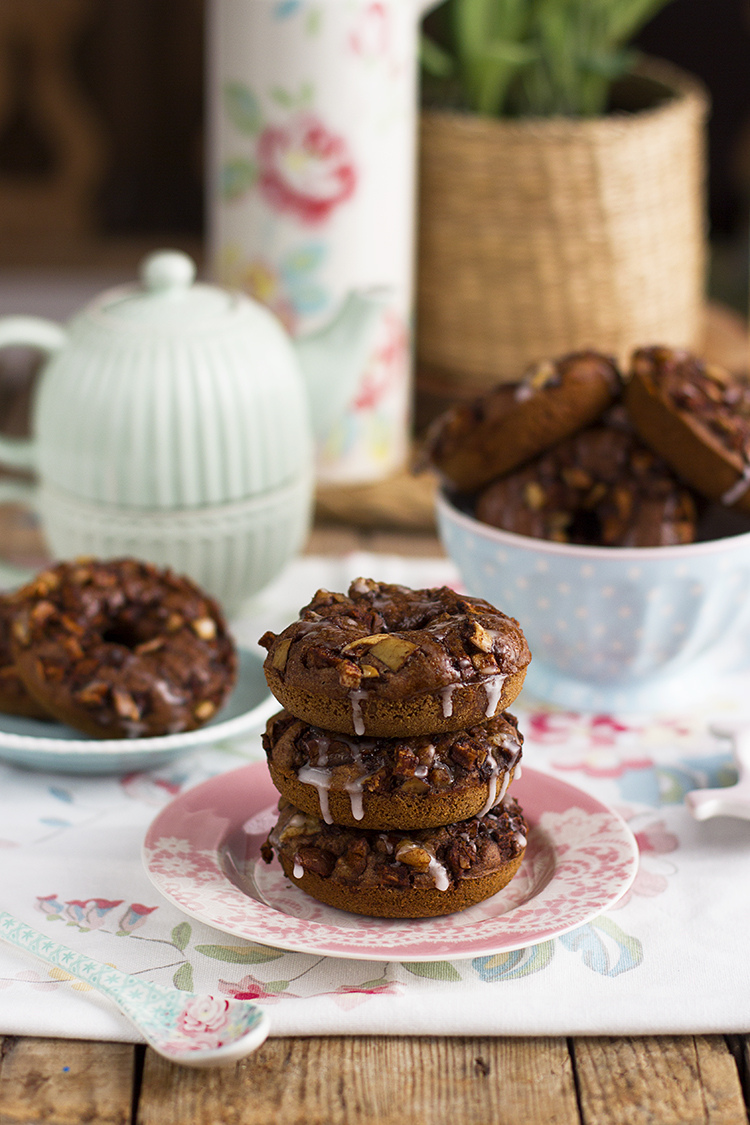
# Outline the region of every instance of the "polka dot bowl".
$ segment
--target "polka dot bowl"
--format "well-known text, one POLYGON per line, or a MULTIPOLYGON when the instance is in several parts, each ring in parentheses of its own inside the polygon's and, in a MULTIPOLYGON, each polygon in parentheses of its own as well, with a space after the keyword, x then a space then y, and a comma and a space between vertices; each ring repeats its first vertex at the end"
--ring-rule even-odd
POLYGON ((713 693, 723 670, 750 660, 750 531, 688 545, 648 548, 604 548, 555 543, 514 534, 480 523, 442 494, 436 502, 440 537, 469 594, 482 597, 519 620, 533 653, 523 695, 577 709, 634 710, 699 706, 713 693))

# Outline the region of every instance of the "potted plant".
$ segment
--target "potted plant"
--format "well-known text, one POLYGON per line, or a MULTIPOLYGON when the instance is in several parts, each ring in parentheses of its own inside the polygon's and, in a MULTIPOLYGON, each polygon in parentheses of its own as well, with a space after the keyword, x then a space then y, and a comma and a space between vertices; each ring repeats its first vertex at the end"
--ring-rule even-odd
POLYGON ((445 0, 427 22, 423 44, 424 96, 421 116, 417 318, 418 389, 445 398, 467 397, 500 380, 517 378, 531 361, 583 347, 595 347, 622 358, 635 346, 655 342, 695 347, 700 340, 705 268, 704 128, 709 101, 698 81, 665 63, 641 58, 627 47, 635 31, 668 0, 445 0))

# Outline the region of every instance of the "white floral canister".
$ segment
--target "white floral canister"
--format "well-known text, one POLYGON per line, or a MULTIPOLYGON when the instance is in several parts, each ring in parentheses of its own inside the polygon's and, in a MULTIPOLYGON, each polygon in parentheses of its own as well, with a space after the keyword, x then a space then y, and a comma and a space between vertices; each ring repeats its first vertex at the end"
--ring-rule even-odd
POLYGON ((351 399, 317 446, 317 476, 322 482, 376 481, 402 466, 406 457, 410 422, 417 62, 417 35, 420 15, 431 4, 423 0, 211 0, 209 7, 208 90, 208 192, 209 254, 212 271, 219 282, 243 289, 270 306, 294 336, 309 333, 326 324, 350 292, 379 286, 389 293, 351 399))

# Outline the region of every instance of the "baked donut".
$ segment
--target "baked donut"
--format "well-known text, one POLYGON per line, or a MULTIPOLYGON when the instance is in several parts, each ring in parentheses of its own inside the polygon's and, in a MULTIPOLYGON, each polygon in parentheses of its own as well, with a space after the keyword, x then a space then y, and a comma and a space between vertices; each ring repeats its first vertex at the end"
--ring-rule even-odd
POLYGON ((626 389, 625 400, 634 425, 643 439, 666 460, 681 478, 708 499, 717 500, 750 514, 750 382, 732 375, 722 368, 706 364, 686 350, 655 346, 636 350, 632 357, 630 379, 626 389))
POLYGON ((272 781, 284 798, 304 812, 322 818, 326 823, 368 829, 410 829, 435 827, 486 813, 507 791, 521 758, 522 739, 514 716, 504 713, 466 731, 390 739, 369 739, 352 737, 314 727, 284 711, 269 719, 263 741, 272 781))
POLYGON ((676 479, 667 465, 627 430, 597 425, 570 437, 528 465, 487 486, 476 498, 475 515, 479 521, 522 535, 560 542, 601 546, 638 547, 672 545, 692 542, 695 536, 696 511, 692 496, 676 479))
POLYGON ((531 367, 520 383, 500 385, 474 401, 453 406, 434 422, 428 431, 423 459, 432 464, 449 484, 460 491, 473 491, 519 466, 560 440, 595 421, 620 394, 622 379, 614 360, 593 351, 580 351, 556 360, 546 361, 531 367))
POLYGON ((11 625, 15 611, 11 595, 0 595, 0 712, 26 717, 50 720, 51 716, 27 691, 18 673, 11 651, 11 625))
POLYGON ((531 656, 519 623, 482 600, 461 595, 447 587, 417 590, 358 577, 350 586, 347 595, 320 590, 300 614, 300 618, 277 635, 268 631, 258 642, 269 651, 263 666, 271 692, 289 713, 325 730, 370 737, 403 737, 466 729, 504 710, 520 691, 531 656))
POLYGON ((150 737, 194 729, 210 719, 225 702, 236 680, 237 654, 218 605, 187 578, 126 557, 110 561, 82 560, 63 562, 43 572, 15 594, 16 611, 12 624, 12 656, 26 689, 54 718, 96 738, 150 737))
POLYGON ((305 892, 328 905, 357 914, 378 917, 405 918, 431 917, 460 911, 495 894, 513 878, 522 862, 527 840, 527 826, 517 802, 508 796, 485 815, 431 829, 379 832, 326 824, 320 819, 300 811, 282 799, 279 818, 260 851, 265 861, 270 863, 275 852, 287 877, 305 892))

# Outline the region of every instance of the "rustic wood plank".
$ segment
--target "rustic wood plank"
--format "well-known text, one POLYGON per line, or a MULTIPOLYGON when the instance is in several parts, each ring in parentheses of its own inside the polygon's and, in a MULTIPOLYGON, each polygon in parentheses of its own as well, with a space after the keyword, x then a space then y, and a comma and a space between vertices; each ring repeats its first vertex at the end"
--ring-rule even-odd
POLYGON ((577 1039, 572 1042, 578 1082, 583 1125, 699 1125, 736 1125, 747 1120, 736 1063, 723 1038, 719 1036, 577 1039))
POLYGON ((173 1066, 147 1051, 136 1125, 311 1125, 489 1125, 580 1125, 568 1047, 563 1039, 536 1039, 331 1037, 269 1039, 257 1052, 230 1070, 191 1071, 173 1066))
POLYGON ((126 1044, 33 1038, 9 1038, 2 1041, 2 1062, 0 1066, 0 1125, 79 1125, 83 1122, 94 1122, 98 1125, 127 1125, 131 1121, 134 1071, 135 1047, 126 1044))

